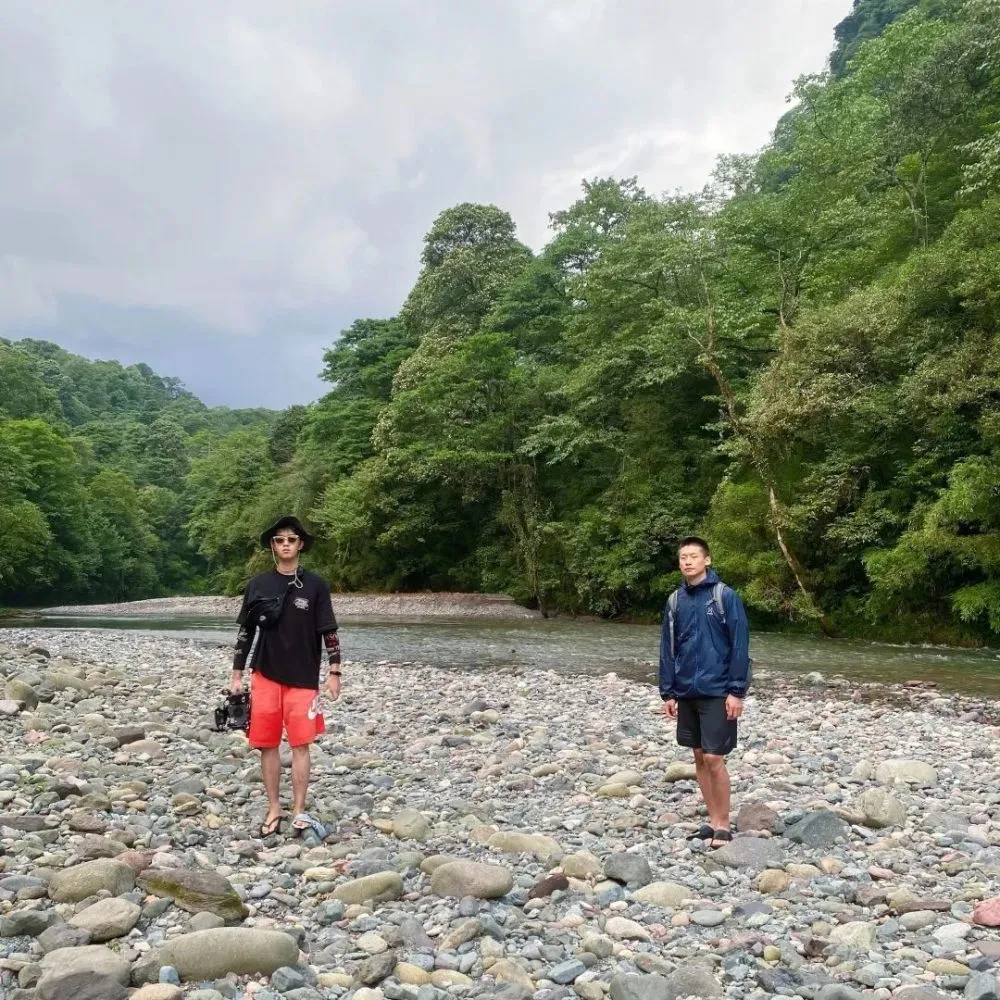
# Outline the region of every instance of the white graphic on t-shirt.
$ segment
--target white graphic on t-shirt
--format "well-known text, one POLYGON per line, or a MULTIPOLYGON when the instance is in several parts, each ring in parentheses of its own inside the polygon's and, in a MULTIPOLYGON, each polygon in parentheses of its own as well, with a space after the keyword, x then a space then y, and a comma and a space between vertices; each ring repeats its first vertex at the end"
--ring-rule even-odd
POLYGON ((307 598, 301 597, 296 597, 293 602, 295 607, 300 610, 308 610, 309 606, 309 602, 307 598))

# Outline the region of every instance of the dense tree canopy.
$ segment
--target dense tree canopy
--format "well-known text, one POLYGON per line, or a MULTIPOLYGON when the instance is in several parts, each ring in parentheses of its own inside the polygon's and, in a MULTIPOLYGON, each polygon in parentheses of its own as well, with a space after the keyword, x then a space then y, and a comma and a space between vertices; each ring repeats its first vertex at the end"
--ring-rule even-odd
POLYGON ((125 367, 115 362, 91 362, 44 341, 0 341, 0 605, 28 605, 63 599, 122 600, 205 587, 209 564, 187 535, 196 500, 187 484, 192 463, 211 451, 213 443, 240 426, 265 435, 275 416, 265 411, 209 410, 174 379, 158 377, 145 365, 125 367))
POLYGON ((419 277, 396 318, 356 320, 325 356, 326 396, 277 416, 205 410, 176 383, 140 368, 92 365, 30 341, 0 351, 0 593, 11 600, 10 574, 39 594, 58 577, 76 592, 129 595, 202 584, 235 588, 260 559, 253 541, 263 522, 290 509, 311 520, 323 537, 312 559, 338 588, 503 590, 542 608, 615 616, 656 614, 675 581, 675 544, 691 530, 708 534, 727 580, 740 587, 757 621, 879 636, 981 641, 1000 634, 1000 0, 859 0, 837 31, 829 72, 796 81, 791 108, 759 154, 722 157, 705 191, 659 198, 644 192, 635 178, 587 180, 576 203, 551 214, 551 241, 536 255, 519 241, 510 215, 494 205, 462 204, 441 213, 425 238, 419 277), (32 538, 48 556, 24 563, 32 538), (94 512, 84 531, 75 513, 84 505, 94 512))

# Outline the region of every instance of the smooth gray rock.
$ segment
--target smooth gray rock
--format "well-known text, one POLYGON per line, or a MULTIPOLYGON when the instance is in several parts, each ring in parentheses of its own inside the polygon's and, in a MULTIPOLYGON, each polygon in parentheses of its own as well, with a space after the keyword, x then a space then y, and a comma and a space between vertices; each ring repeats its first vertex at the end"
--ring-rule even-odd
POLYGON ((807 814, 797 823, 788 828, 786 835, 790 840, 808 847, 819 848, 833 847, 840 839, 848 839, 850 834, 849 825, 835 813, 827 810, 820 810, 807 814))
POLYGON ((652 880, 652 873, 647 859, 640 854, 623 852, 611 855, 603 863, 605 877, 623 884, 629 884, 641 887, 648 885, 652 880))
POLYGON ((25 832, 38 832, 46 829, 47 825, 44 817, 36 815, 6 814, 0 814, 0 827, 4 827, 25 832))
POLYGON ((240 921, 247 915, 247 909, 229 881, 214 872, 189 869, 155 869, 151 868, 140 874, 136 882, 143 890, 157 896, 171 899, 180 908, 190 913, 209 912, 227 921, 240 921))
POLYGON ((81 947, 90 944, 90 933, 85 929, 61 922, 54 924, 37 937, 38 943, 44 954, 61 949, 81 947))
POLYGON ((0 937, 37 937, 54 925, 60 922, 61 918, 52 910, 29 909, 31 910, 15 910, 0 920, 0 937))
POLYGON ((784 852, 780 844, 776 840, 752 837, 737 837, 731 842, 711 852, 710 859, 726 867, 757 869, 779 866, 784 856, 784 852))
POLYGON ((96 972, 82 971, 44 979, 39 982, 37 993, 39 1000, 125 1000, 128 996, 128 989, 112 976, 96 972))
POLYGON ((89 945, 81 947, 57 949, 46 954, 39 963, 43 973, 38 987, 40 991, 46 989, 48 984, 72 975, 84 973, 105 976, 122 985, 127 985, 129 981, 129 963, 119 954, 99 945, 89 945))
POLYGON ((938 776, 937 770, 925 761, 906 759, 891 759, 879 764, 876 769, 876 780, 881 784, 890 785, 898 781, 919 788, 925 788, 932 787, 937 784, 938 776))
POLYGON ((865 818, 865 825, 875 829, 881 829, 905 824, 907 814, 906 805, 883 788, 870 788, 859 795, 853 804, 862 814, 865 818))
POLYGON ((587 966, 581 961, 577 959, 571 959, 549 969, 546 978, 560 985, 565 985, 573 982, 587 971, 587 966))
POLYGON ((23 703, 29 711, 33 711, 39 707, 39 698, 34 688, 22 678, 14 677, 7 681, 5 691, 7 698, 16 702, 23 703))
POLYGON ((696 962, 692 962, 680 966, 666 978, 675 998, 690 996, 704 998, 722 997, 723 990, 712 973, 706 966, 696 962))
POLYGON ((980 971, 972 973, 969 977, 964 990, 964 1000, 997 1000, 998 994, 998 982, 996 974, 992 971, 980 971))
POLYGON ((133 869, 119 861, 111 859, 96 859, 69 868, 63 869, 53 875, 49 884, 49 896, 57 902, 79 902, 102 891, 107 891, 113 896, 118 896, 130 891, 135 886, 135 873, 133 869))
POLYGON ((513 886, 513 875, 506 866, 468 861, 455 861, 443 865, 435 870, 431 878, 431 888, 434 893, 440 896, 461 898, 467 896, 483 899, 499 898, 509 892, 513 886))
POLYGON ((863 1000, 862 994, 858 991, 842 983, 829 983, 822 986, 817 993, 816 1000, 863 1000))
POLYGON ((361 963, 355 973, 355 978, 358 983, 364 986, 375 986, 391 975, 397 963, 396 955, 391 951, 372 956, 361 963))
POLYGON ((161 966, 173 966, 184 981, 224 978, 229 973, 240 975, 270 975, 282 966, 293 966, 298 962, 299 950, 293 937, 280 931, 238 927, 227 927, 194 932, 173 938, 155 950, 153 955, 137 964, 133 971, 134 985, 157 982, 161 966))
POLYGON ((664 977, 657 975, 642 975, 624 974, 620 973, 612 976, 610 983, 610 1000, 675 1000, 676 994, 664 977))
POLYGON ((381 901, 399 898, 403 894, 404 881, 401 875, 394 871, 386 871, 361 877, 337 886, 334 892, 335 899, 348 904, 358 904, 374 901, 381 901))
POLYGON ((73 926, 88 930, 92 943, 100 943, 126 936, 138 922, 141 914, 141 907, 127 900, 120 898, 109 898, 100 901, 75 914, 68 922, 73 926))

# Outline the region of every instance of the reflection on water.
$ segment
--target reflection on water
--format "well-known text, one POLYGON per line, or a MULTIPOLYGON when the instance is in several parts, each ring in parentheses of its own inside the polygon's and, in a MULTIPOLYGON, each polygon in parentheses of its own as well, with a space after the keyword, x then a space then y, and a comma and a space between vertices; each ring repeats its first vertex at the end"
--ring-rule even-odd
MULTIPOLYGON (((505 621, 477 619, 366 619, 345 617, 341 623, 341 640, 347 660, 408 662, 413 661, 461 669, 536 668, 591 675, 614 672, 642 680, 654 680, 660 630, 655 626, 564 619, 505 621)), ((758 670, 776 673, 801 673, 814 671, 868 681, 899 682, 911 680, 934 680, 942 691, 1000 697, 1000 650, 966 650, 940 647, 896 646, 755 632, 752 638, 752 653, 758 670)), ((138 630, 148 634, 162 633, 228 645, 236 638, 234 624, 217 618, 188 616, 168 618, 42 618, 0 622, 0 627, 110 628, 138 630)))

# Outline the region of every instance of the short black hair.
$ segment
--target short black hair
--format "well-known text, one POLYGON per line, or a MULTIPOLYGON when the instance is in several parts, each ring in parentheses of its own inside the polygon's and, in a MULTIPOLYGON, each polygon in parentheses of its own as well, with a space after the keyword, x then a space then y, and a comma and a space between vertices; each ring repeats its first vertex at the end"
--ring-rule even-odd
POLYGON ((678 547, 678 551, 687 546, 696 545, 702 549, 703 553, 706 557, 710 557, 711 554, 708 542, 702 537, 693 535, 689 535, 680 540, 678 547))

